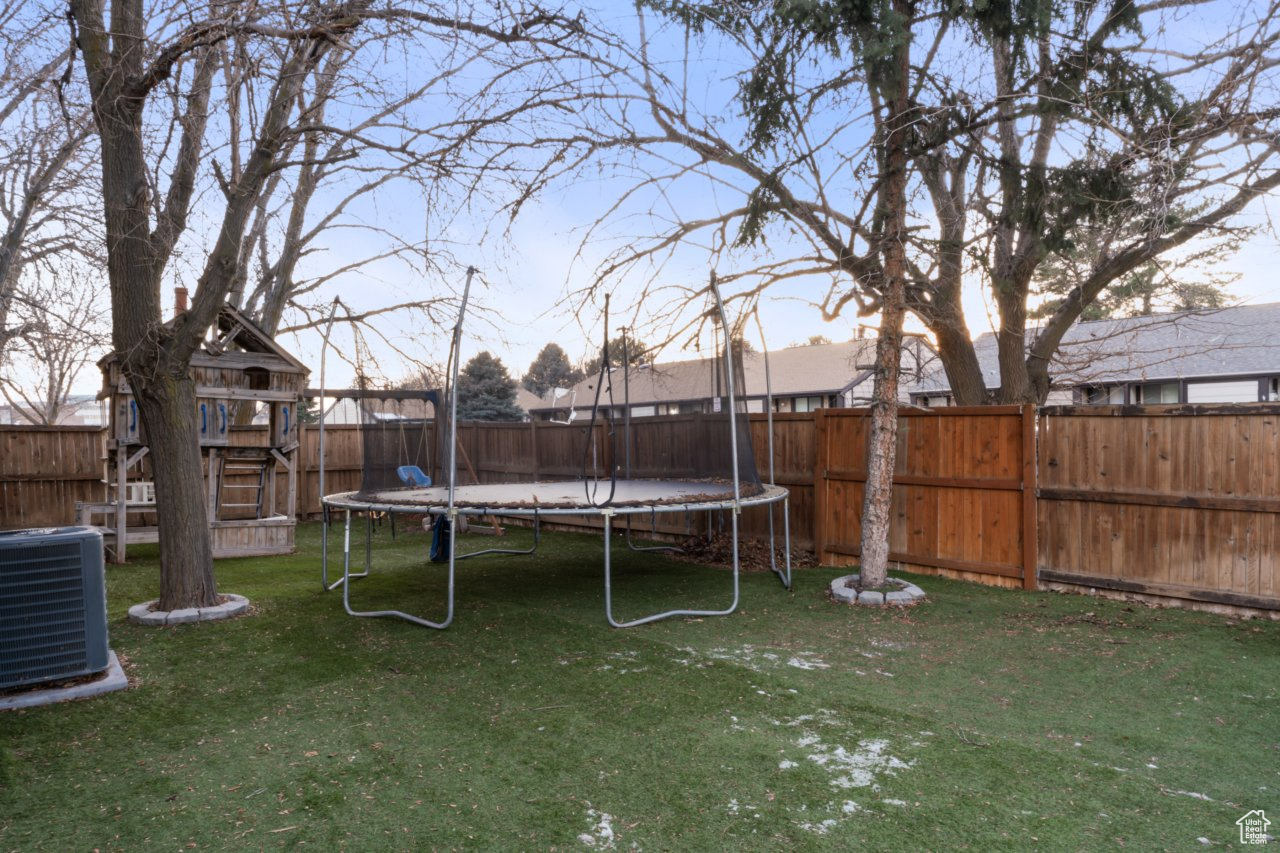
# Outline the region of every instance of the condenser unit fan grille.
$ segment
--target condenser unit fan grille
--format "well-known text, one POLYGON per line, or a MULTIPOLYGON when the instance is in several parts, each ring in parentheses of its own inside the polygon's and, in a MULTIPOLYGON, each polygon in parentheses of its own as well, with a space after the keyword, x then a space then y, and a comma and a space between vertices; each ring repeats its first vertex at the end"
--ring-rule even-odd
POLYGON ((0 688, 89 674, 105 668, 108 664, 100 535, 80 528, 22 531, 0 535, 0 688))

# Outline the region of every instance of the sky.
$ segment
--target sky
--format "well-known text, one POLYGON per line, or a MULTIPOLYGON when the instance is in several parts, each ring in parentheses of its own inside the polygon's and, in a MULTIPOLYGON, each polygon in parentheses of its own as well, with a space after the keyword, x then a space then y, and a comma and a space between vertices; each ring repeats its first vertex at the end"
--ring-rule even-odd
MULTIPOLYGON (((444 363, 453 313, 469 264, 480 269, 464 331, 462 361, 483 350, 492 351, 518 378, 546 343, 558 342, 575 361, 595 354, 604 333, 600 300, 587 301, 578 293, 590 283, 592 272, 635 224, 634 219, 606 229, 604 241, 581 246, 582 232, 626 186, 626 178, 600 176, 552 186, 528 207, 510 230, 454 219, 445 235, 452 247, 452 258, 438 270, 417 270, 400 265, 377 265, 342 276, 318 302, 327 302, 336 291, 354 309, 377 307, 422 291, 453 294, 434 328, 407 322, 383 327, 398 346, 423 362, 444 363)), ((823 283, 801 280, 771 288, 759 307, 765 346, 774 350, 819 334, 836 341, 856 337, 860 325, 874 325, 875 319, 846 315, 825 323, 813 302, 821 298, 823 283)), ((1263 230, 1227 265, 1242 276, 1229 292, 1242 302, 1280 302, 1280 246, 1273 231, 1263 230)), ((611 331, 615 336, 620 325, 637 326, 641 339, 654 340, 672 319, 665 304, 655 300, 632 310, 635 296, 649 281, 639 272, 613 284, 611 331)), ((373 202, 358 215, 373 227, 420 227, 422 200, 406 194, 373 202)), ((676 253, 657 276, 657 282, 700 288, 711 273, 708 251, 693 245, 676 253)), ((685 181, 665 196, 648 202, 683 209, 716 209, 736 201, 711 185, 685 181)), ((692 88, 723 103, 731 87, 722 58, 713 47, 696 55, 692 88)), ((327 387, 350 386, 354 378, 357 347, 347 331, 338 327, 325 360, 327 387)), ((316 330, 282 337, 281 343, 312 368, 311 386, 320 384, 321 334, 316 330)), ((974 336, 992 329, 985 291, 976 279, 969 281, 963 306, 974 336)), ((412 371, 386 348, 371 344, 378 365, 366 369, 395 381, 412 371)), ((329 245, 321 263, 333 267, 358 254, 357 236, 329 245)), ((700 351, 669 347, 660 357, 667 361, 703 355, 710 342, 703 336, 700 351)), ((1262 225, 1277 199, 1255 203, 1245 218, 1262 225)), ((91 366, 75 386, 80 393, 97 391, 99 380, 91 366)), ((618 3, 618 22, 632 4, 618 3)), ((925 331, 914 318, 907 323, 911 331, 925 331)), ((672 45, 673 59, 683 46, 672 45)))
MULTIPOLYGON (((459 265, 445 286, 459 290, 463 276, 461 264, 474 264, 483 274, 473 294, 472 315, 465 328, 462 360, 485 348, 495 353, 518 378, 546 343, 558 342, 575 361, 595 354, 604 333, 599 300, 587 302, 578 294, 590 281, 592 272, 635 222, 605 229, 607 239, 581 247, 581 231, 593 222, 601 208, 629 186, 625 180, 598 176, 577 185, 554 185, 533 203, 509 233, 491 233, 469 251, 456 251, 459 265)), ((856 317, 851 310, 827 323, 812 303, 821 299, 824 283, 804 280, 773 287, 759 307, 766 347, 776 349, 819 335, 841 341, 856 336, 860 325, 875 326, 876 317, 856 317)), ((1263 227, 1225 267, 1241 275, 1229 291, 1234 299, 1248 303, 1280 301, 1280 242, 1266 226, 1278 200, 1264 198, 1249 209, 1242 222, 1263 227)), ((636 325, 645 341, 661 337, 662 323, 672 320, 659 300, 640 305, 638 315, 624 310, 647 281, 639 274, 614 282, 611 329, 615 336, 618 325, 636 325)), ((727 102, 732 92, 724 59, 712 45, 697 45, 691 88, 711 101, 727 102)), ((1225 2, 1180 19, 1163 41, 1172 48, 1191 51, 1201 34, 1222 26, 1238 6, 1225 2)), ((715 184, 683 182, 664 194, 647 197, 655 205, 710 211, 740 202, 730 195, 719 195, 715 184)), ((658 282, 702 286, 711 271, 707 250, 692 246, 675 254, 657 277, 658 282)), ((963 305, 973 336, 992 330, 994 324, 988 294, 976 276, 968 281, 963 305)), ((425 334, 403 340, 408 347, 420 347, 425 360, 443 361, 444 335, 425 334)), ((292 346, 313 366, 318 364, 318 335, 302 335, 292 346)), ((331 385, 350 379, 352 367, 327 360, 331 385)), ((704 354, 669 346, 659 359, 674 360, 704 354)), ((924 332, 923 324, 910 317, 908 330, 924 332)), ((467 246, 468 236, 463 232, 456 243, 467 246)), ((705 349, 710 343, 704 338, 698 343, 705 349)))

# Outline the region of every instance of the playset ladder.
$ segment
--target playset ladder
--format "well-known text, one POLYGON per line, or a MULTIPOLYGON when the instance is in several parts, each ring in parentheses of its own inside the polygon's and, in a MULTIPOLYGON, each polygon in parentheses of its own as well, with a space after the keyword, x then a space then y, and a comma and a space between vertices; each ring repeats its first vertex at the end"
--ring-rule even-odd
POLYGON ((224 510, 243 509, 253 509, 255 517, 262 517, 263 503, 274 468, 275 458, 270 452, 255 448, 251 449, 224 448, 218 456, 218 469, 215 520, 222 520, 224 510))

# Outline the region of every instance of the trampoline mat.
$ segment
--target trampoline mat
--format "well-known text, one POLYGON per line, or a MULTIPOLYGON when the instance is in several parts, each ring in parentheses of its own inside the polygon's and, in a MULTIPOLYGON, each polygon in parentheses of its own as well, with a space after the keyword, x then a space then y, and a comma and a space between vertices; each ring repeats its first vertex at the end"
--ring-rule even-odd
MULTIPOLYGON (((700 480, 618 480, 614 486, 608 480, 539 482, 462 485, 455 488, 454 503, 456 507, 479 507, 488 510, 510 509, 527 511, 539 509, 578 510, 590 513, 605 505, 616 507, 639 507, 733 502, 733 482, 700 480)), ((423 488, 400 488, 361 493, 350 497, 372 504, 408 506, 427 508, 442 507, 448 504, 448 489, 442 485, 423 488)), ((765 487, 754 483, 743 483, 740 496, 745 499, 766 493, 765 487)))

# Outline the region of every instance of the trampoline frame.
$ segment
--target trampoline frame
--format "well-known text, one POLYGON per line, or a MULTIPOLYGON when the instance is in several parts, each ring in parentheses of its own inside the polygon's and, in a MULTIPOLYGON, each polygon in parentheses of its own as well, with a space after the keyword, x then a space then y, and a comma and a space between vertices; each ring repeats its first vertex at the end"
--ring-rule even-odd
POLYGON ((786 574, 790 575, 789 496, 785 487, 765 486, 760 494, 745 498, 727 495, 723 499, 595 507, 587 505, 568 507, 525 507, 490 505, 454 505, 396 503, 365 499, 353 492, 324 497, 326 510, 343 513, 343 577, 334 583, 342 585, 344 610, 350 615, 360 617, 396 617, 428 628, 443 629, 450 625, 455 615, 456 561, 493 553, 531 553, 537 546, 541 519, 555 516, 599 516, 603 519, 605 613, 608 623, 615 628, 627 628, 676 616, 719 616, 733 614, 740 601, 740 558, 738 544, 739 515, 743 507, 782 504, 786 574), (614 617, 612 547, 614 517, 731 510, 733 534, 732 599, 727 608, 714 610, 676 608, 624 621, 614 617), (372 525, 369 521, 375 513, 424 515, 434 518, 443 516, 449 519, 449 554, 445 617, 440 622, 398 610, 357 611, 350 604, 350 581, 368 575, 371 568, 372 542, 372 525), (486 514, 532 519, 535 533, 534 547, 527 550, 486 549, 460 554, 457 550, 458 516, 485 516, 486 514), (365 513, 365 563, 363 572, 351 572, 352 516, 365 513))
MULTIPOLYGON (((462 327, 475 268, 468 268, 451 350, 454 392, 449 392, 449 465, 446 503, 403 503, 364 498, 357 491, 321 497, 324 525, 322 552, 322 585, 329 590, 342 585, 344 611, 355 617, 396 617, 424 627, 443 630, 451 624, 455 615, 456 561, 486 554, 531 554, 537 547, 542 516, 600 516, 603 520, 605 609, 606 621, 615 628, 627 628, 677 616, 722 616, 734 613, 740 601, 740 517, 743 507, 768 506, 771 570, 789 591, 791 587, 789 491, 773 483, 772 437, 772 411, 769 418, 770 480, 759 493, 744 497, 738 465, 737 398, 732 367, 726 370, 732 473, 732 493, 718 499, 699 494, 688 500, 615 504, 611 499, 619 480, 610 479, 610 499, 607 503, 540 506, 523 503, 458 505, 457 500, 457 385, 462 327), (612 554, 613 521, 616 515, 629 518, 625 533, 627 545, 637 551, 667 550, 666 546, 636 547, 631 540, 629 519, 640 514, 730 511, 732 527, 732 602, 721 610, 672 609, 621 622, 613 615, 612 554), (350 581, 368 576, 372 567, 372 520, 375 513, 390 514, 394 531, 394 515, 398 513, 448 518, 449 546, 446 614, 443 620, 435 621, 399 610, 356 611, 350 605, 350 581), (529 549, 485 549, 460 555, 457 551, 458 517, 494 515, 532 518, 535 544, 529 549), (328 528, 331 509, 343 512, 343 577, 338 581, 328 584, 328 528), (365 513, 365 563, 363 572, 351 573, 351 514, 365 513), (773 504, 783 503, 785 572, 777 568, 773 504)), ((714 270, 708 285, 714 297, 722 328, 729 329, 714 270)), ((725 337, 726 357, 732 359, 729 335, 725 337)), ((569 482, 592 483, 591 478, 569 482)), ((323 414, 320 439, 323 448, 323 414)), ((507 488, 519 488, 520 484, 507 484, 507 488)))

